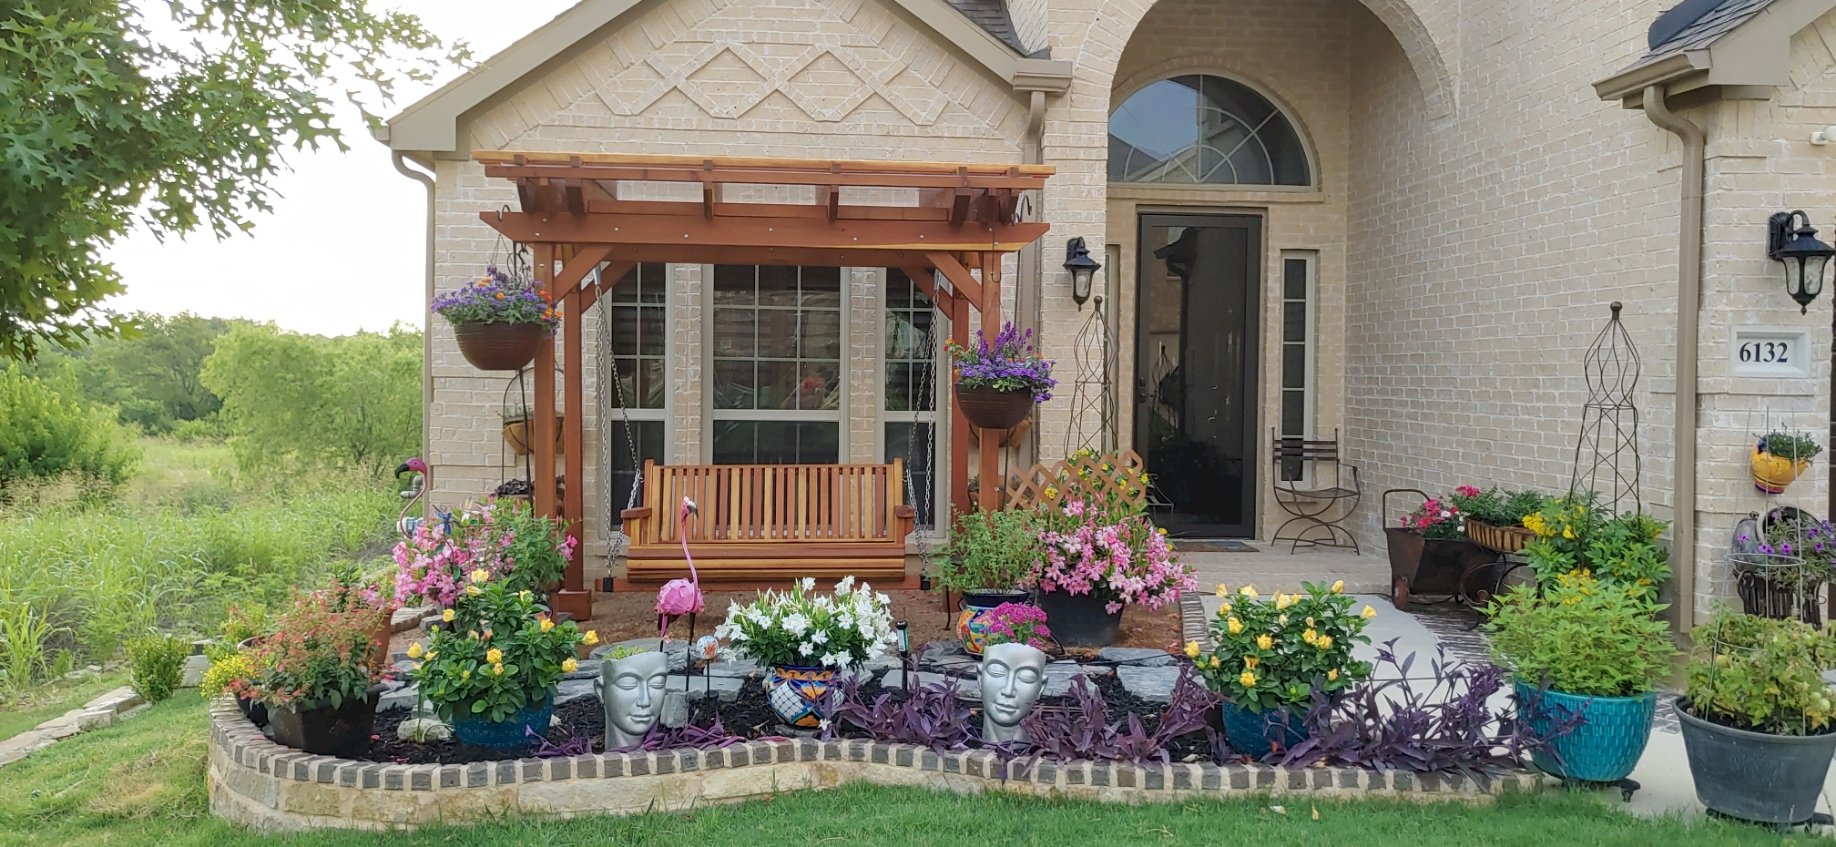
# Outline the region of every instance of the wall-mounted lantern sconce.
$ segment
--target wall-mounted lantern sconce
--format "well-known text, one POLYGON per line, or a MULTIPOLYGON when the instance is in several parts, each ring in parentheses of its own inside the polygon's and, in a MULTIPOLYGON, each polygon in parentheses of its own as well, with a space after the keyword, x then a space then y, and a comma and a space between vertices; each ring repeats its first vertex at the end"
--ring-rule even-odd
POLYGON ((1091 258, 1084 239, 1080 237, 1074 237, 1068 240, 1066 252, 1067 257, 1063 266, 1072 276, 1072 297, 1080 307, 1089 300, 1092 292, 1092 282, 1095 272, 1101 269, 1101 264, 1091 258))
POLYGON ((1810 226, 1807 215, 1802 211, 1773 213, 1768 222, 1768 251, 1771 258, 1782 264, 1786 291, 1801 307, 1801 313, 1807 313, 1809 304, 1819 296, 1824 286, 1824 273, 1831 257, 1836 255, 1836 249, 1816 239, 1816 230, 1810 226))

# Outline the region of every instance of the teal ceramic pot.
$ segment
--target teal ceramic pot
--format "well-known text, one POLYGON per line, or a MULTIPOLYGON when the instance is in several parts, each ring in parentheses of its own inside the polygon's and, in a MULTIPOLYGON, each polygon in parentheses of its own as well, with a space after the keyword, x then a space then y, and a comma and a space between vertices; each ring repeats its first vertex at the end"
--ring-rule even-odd
POLYGON ((551 694, 538 703, 528 705, 501 722, 478 718, 455 718, 452 722, 454 736, 461 744, 497 750, 509 750, 527 747, 533 742, 528 733, 532 730, 537 737, 545 735, 549 731, 554 708, 553 698, 551 694))
POLYGON ((1528 730, 1540 737, 1547 737, 1574 715, 1581 715, 1581 723, 1532 753, 1532 762, 1538 769, 1557 777, 1580 782, 1611 783, 1626 778, 1635 768, 1645 748, 1652 729, 1656 703, 1656 692, 1630 697, 1583 696, 1556 691, 1544 691, 1520 682, 1515 687, 1521 716, 1528 730))
POLYGON ((1278 712, 1252 712, 1228 701, 1220 705, 1222 727, 1227 741, 1234 752, 1258 758, 1265 756, 1275 747, 1286 750, 1308 739, 1310 735, 1305 725, 1304 714, 1291 709, 1285 709, 1278 712))

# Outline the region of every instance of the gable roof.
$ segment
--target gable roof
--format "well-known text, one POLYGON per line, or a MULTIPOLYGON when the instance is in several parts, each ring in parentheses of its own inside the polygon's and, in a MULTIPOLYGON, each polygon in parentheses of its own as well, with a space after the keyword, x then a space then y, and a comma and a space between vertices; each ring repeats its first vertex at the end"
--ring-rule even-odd
POLYGON ((1836 0, 1683 0, 1654 19, 1647 32, 1647 51, 1632 63, 1594 86, 1601 99, 1619 99, 1636 109, 1646 86, 1663 84, 1671 94, 1708 86, 1730 88, 1763 88, 1785 84, 1789 79, 1787 63, 1791 36, 1836 6, 1836 0))
MULTIPOLYGON (((464 116, 499 95, 515 89, 542 66, 562 56, 639 6, 646 0, 580 0, 553 19, 392 117, 375 133, 377 139, 399 151, 421 154, 461 153, 458 123, 464 116)), ((888 0, 916 18, 975 63, 1020 90, 1065 90, 1071 74, 1070 64, 1025 56, 1003 0, 888 0)))

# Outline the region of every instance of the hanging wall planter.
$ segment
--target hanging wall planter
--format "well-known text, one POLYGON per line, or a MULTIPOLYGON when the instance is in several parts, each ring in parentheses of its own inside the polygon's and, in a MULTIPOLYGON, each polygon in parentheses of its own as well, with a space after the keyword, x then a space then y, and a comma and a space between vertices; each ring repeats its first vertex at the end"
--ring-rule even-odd
POLYGON ((946 340, 946 350, 951 358, 956 378, 954 389, 957 404, 971 425, 985 429, 1012 429, 1025 421, 1035 405, 1051 398, 1050 392, 1057 382, 1050 376, 1053 363, 1039 357, 1032 343, 1032 330, 1022 332, 1010 322, 991 340, 978 331, 976 345, 972 347, 946 340))
MULTIPOLYGON (((506 444, 516 456, 526 456, 532 451, 534 422, 527 417, 519 415, 505 420, 502 431, 503 437, 506 444)), ((564 415, 556 413, 555 448, 557 457, 563 455, 563 430, 562 425, 565 419, 564 415)))
POLYGON ((1750 455, 1750 468, 1756 488, 1764 493, 1775 495, 1783 493, 1789 485, 1810 466, 1811 462, 1823 449, 1806 435, 1781 431, 1774 431, 1759 439, 1750 455))
POLYGON ((1030 391, 1001 391, 986 387, 965 387, 959 384, 955 389, 956 399, 966 418, 973 426, 990 429, 1009 429, 1017 426, 1027 418, 1036 404, 1030 391))
POLYGON ((451 323, 460 352, 475 368, 488 371, 518 371, 532 362, 543 341, 559 327, 560 319, 545 290, 529 278, 526 265, 517 254, 510 257, 512 268, 509 273, 494 266, 487 268, 485 275, 435 298, 430 309, 451 323))

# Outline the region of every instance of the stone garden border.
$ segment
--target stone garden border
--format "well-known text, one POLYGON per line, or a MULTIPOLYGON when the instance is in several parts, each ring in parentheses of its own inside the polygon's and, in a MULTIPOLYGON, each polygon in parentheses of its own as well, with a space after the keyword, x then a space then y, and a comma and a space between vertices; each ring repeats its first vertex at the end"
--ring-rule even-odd
POLYGON ((960 793, 995 791, 1129 803, 1178 801, 1203 796, 1245 795, 1384 796, 1425 801, 1487 802, 1505 790, 1534 791, 1544 785, 1543 777, 1527 772, 1502 775, 1486 787, 1464 777, 1343 768, 1285 769, 1262 765, 1176 764, 1146 767, 1108 762, 1001 761, 987 750, 939 754, 922 747, 860 740, 794 740, 745 742, 724 749, 595 754, 553 759, 530 758, 464 765, 395 765, 311 755, 274 743, 242 715, 232 699, 224 696, 211 703, 207 777, 211 812, 226 821, 268 832, 316 828, 391 829, 482 820, 516 812, 566 816, 684 810, 711 803, 737 802, 790 791, 831 788, 852 782, 915 786, 960 793))

